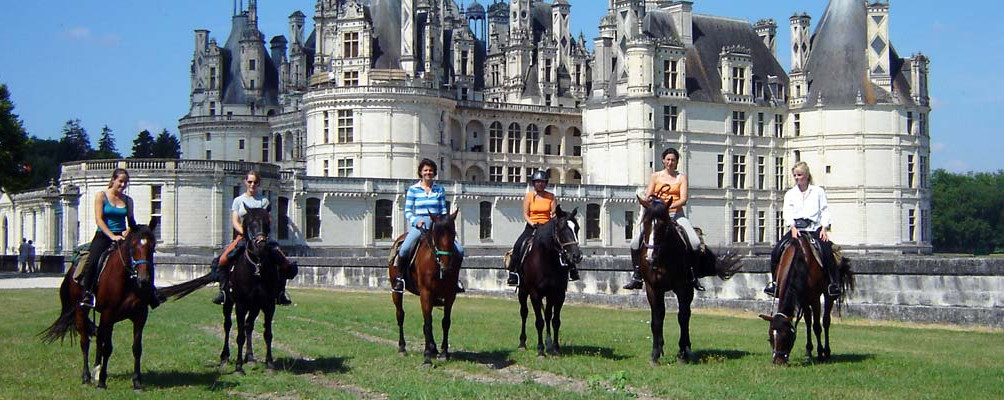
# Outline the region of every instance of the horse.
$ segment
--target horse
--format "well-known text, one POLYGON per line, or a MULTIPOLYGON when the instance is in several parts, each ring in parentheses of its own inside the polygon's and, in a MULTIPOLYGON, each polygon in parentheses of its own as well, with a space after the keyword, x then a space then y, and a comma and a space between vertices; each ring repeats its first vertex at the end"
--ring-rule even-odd
POLYGON ((692 359, 691 345, 689 331, 691 308, 695 289, 690 277, 692 265, 694 274, 698 277, 716 276, 725 281, 740 270, 739 258, 730 251, 717 258, 708 247, 698 253, 691 252, 688 245, 674 220, 669 213, 668 203, 638 198, 638 202, 645 208, 642 221, 642 237, 641 256, 639 260, 640 270, 644 280, 647 298, 651 308, 651 328, 653 344, 650 363, 654 366, 663 354, 663 327, 665 315, 665 293, 671 291, 676 295, 679 305, 677 317, 680 330, 678 361, 686 362, 692 359))
MULTIPOLYGON (((815 332, 818 347, 817 356, 818 361, 828 361, 831 355, 829 339, 829 329, 831 321, 831 312, 835 305, 839 310, 843 296, 836 297, 830 296, 825 289, 826 281, 823 267, 814 255, 808 239, 808 233, 803 233, 797 239, 790 242, 782 252, 778 265, 778 299, 777 308, 773 316, 759 315, 763 319, 769 322, 769 338, 772 348, 772 362, 777 365, 786 365, 795 342, 797 324, 805 311, 807 336, 806 351, 807 359, 812 360, 812 336, 815 332), (820 307, 820 294, 824 299, 823 308, 820 307), (822 341, 821 334, 825 330, 825 345, 822 341), (822 325, 819 324, 822 315, 822 325)), ((848 258, 842 258, 839 266, 842 279, 843 293, 853 290, 854 280, 848 258)))
POLYGON ((560 354, 559 331, 561 323, 560 315, 567 288, 569 265, 581 262, 582 256, 577 237, 579 226, 575 218, 578 209, 569 214, 561 210, 559 205, 555 217, 537 229, 528 246, 523 261, 523 275, 517 290, 520 304, 521 328, 519 349, 526 349, 526 322, 528 314, 527 299, 531 300, 536 318, 536 328, 538 336, 537 351, 540 357, 546 355, 542 330, 546 327, 548 348, 547 352, 553 355, 560 354), (553 340, 550 336, 553 328, 553 340))
MULTIPOLYGON (((111 247, 96 284, 95 311, 100 314, 100 323, 96 326, 88 316, 88 310, 79 304, 85 289, 73 279, 74 269, 82 267, 76 264, 66 272, 60 286, 61 313, 54 323, 39 334, 44 342, 49 343, 64 339, 67 333, 80 335, 80 346, 83 357, 82 384, 90 384, 92 378, 88 365, 90 337, 96 335, 96 345, 95 372, 98 388, 106 388, 108 362, 113 350, 112 338, 114 324, 129 318, 133 324, 133 346, 134 366, 132 378, 134 390, 141 390, 142 375, 141 370, 142 336, 150 305, 153 300, 154 256, 156 241, 154 230, 158 221, 153 219, 149 225, 139 225, 132 228, 125 239, 111 247), (77 331, 69 329, 73 324, 77 331)), ((100 257, 100 254, 91 254, 90 257, 100 257)))
MULTIPOLYGON (((410 292, 420 297, 422 309, 425 344, 423 365, 432 366, 431 358, 438 355, 449 361, 449 331, 451 323, 451 312, 456 297, 460 267, 462 263, 462 257, 456 254, 454 242, 456 237, 455 221, 459 210, 447 215, 432 215, 432 227, 422 234, 414 249, 413 265, 405 272, 405 288, 410 292), (432 309, 436 306, 443 306, 442 326, 443 332, 442 353, 438 352, 433 333, 432 309)), ((403 293, 392 292, 392 300, 395 306, 399 333, 398 352, 403 355, 406 351, 403 326, 405 314, 403 307, 403 293)), ((397 272, 393 262, 388 267, 389 277, 393 281, 397 272)), ((407 260, 401 260, 401 266, 407 265, 407 260)))

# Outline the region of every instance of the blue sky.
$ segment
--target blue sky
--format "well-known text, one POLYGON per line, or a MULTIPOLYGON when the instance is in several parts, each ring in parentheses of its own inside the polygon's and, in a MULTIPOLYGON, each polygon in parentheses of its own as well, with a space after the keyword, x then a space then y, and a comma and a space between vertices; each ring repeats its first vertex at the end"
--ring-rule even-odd
MULTIPOLYGON (((166 1, 94 0, 7 1, 0 16, 0 31, 7 40, 0 56, 0 82, 8 84, 15 106, 30 135, 57 139, 66 120, 79 117, 95 145, 102 126, 107 125, 114 130, 120 152, 128 155, 137 132, 146 128, 156 133, 165 128, 177 135, 177 120, 187 112, 190 83, 189 70, 194 44, 193 29, 208 29, 220 43, 227 39, 233 0, 181 0, 166 1)), ((932 166, 956 172, 1004 170, 1000 152, 1004 145, 997 113, 1002 112, 1004 83, 999 70, 1004 61, 1004 29, 999 21, 999 3, 981 0, 966 2, 964 8, 936 0, 892 0, 891 5, 891 35, 893 44, 904 57, 920 50, 931 58, 932 132, 932 166)), ((782 66, 788 67, 788 19, 794 11, 810 13, 815 27, 827 3, 823 0, 695 0, 694 12, 751 20, 770 17, 779 23, 778 49, 782 66)), ((297 9, 312 17, 315 0, 259 0, 260 27, 267 38, 288 34, 287 16, 297 9)), ((596 36, 598 20, 606 13, 606 0, 572 0, 572 31, 583 31, 588 40, 596 36)))

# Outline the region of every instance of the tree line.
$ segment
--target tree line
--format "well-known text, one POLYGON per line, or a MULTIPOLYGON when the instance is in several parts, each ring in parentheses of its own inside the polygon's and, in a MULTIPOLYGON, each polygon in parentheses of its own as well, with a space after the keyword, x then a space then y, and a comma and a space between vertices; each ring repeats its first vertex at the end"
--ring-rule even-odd
MULTIPOLYGON (((115 143, 113 130, 106 125, 101 130, 97 149, 92 147, 89 135, 79 119, 71 119, 65 122, 60 140, 43 139, 27 133, 18 115, 14 113, 14 105, 10 100, 10 94, 6 84, 0 84, 0 186, 8 193, 46 186, 50 180, 58 178, 60 173, 60 165, 65 162, 101 159, 118 159, 123 158, 115 143)), ((133 141, 130 158, 181 158, 180 140, 165 128, 156 137, 147 130, 140 131, 133 141)))
POLYGON ((1000 233, 1004 225, 1004 171, 976 173, 957 174, 938 169, 933 172, 931 181, 932 197, 932 224, 933 246, 936 252, 968 253, 977 254, 1004 253, 1004 234, 1000 233))

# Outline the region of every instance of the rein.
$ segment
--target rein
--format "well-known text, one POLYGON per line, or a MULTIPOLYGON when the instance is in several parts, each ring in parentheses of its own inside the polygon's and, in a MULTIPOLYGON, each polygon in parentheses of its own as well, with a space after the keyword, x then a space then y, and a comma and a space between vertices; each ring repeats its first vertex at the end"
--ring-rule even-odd
POLYGON ((454 251, 440 250, 436 244, 433 230, 431 227, 425 231, 426 240, 427 244, 434 253, 434 259, 436 263, 439 274, 439 278, 443 280, 446 267, 445 269, 439 257, 442 256, 452 256, 454 251))

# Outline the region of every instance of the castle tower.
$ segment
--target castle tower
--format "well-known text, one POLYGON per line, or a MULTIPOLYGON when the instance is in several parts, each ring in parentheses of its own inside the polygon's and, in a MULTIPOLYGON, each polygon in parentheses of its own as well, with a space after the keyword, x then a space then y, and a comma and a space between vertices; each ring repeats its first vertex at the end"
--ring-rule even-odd
POLYGON ((805 66, 811 50, 811 32, 810 27, 811 17, 806 13, 798 14, 797 13, 790 18, 791 32, 791 71, 801 71, 805 66))
POLYGON ((764 44, 771 52, 776 57, 777 54, 776 47, 777 25, 773 19, 761 19, 754 24, 754 30, 762 40, 764 44))
POLYGON ((867 36, 868 44, 866 50, 868 62, 868 71, 870 80, 880 87, 890 91, 892 84, 891 79, 892 73, 890 63, 889 18, 889 4, 876 1, 867 6, 868 19, 867 24, 867 36))

